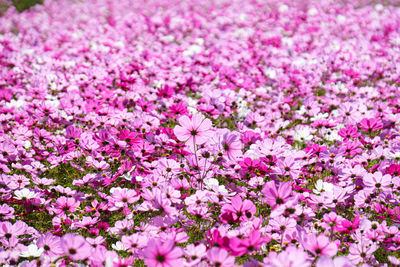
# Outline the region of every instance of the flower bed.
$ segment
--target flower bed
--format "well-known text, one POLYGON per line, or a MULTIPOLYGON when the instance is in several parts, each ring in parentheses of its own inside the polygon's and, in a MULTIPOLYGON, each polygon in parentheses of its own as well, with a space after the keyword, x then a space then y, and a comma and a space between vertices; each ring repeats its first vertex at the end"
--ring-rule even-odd
POLYGON ((395 266, 400 264, 400 131, 400 9, 396 6, 362 2, 308 1, 191 1, 160 0, 156 1, 71 1, 48 1, 22 13, 10 8, 0 19, 0 265, 43 266, 241 266, 395 266))

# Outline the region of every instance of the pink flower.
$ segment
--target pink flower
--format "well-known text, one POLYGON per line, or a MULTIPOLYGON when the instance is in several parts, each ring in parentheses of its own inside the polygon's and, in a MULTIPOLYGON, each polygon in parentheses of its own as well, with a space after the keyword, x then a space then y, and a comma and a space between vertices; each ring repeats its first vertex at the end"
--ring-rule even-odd
POLYGON ((287 200, 289 200, 291 196, 292 190, 291 184, 288 182, 282 182, 279 186, 279 188, 276 187, 275 181, 268 181, 270 182, 266 183, 262 191, 262 193, 266 200, 267 204, 273 208, 277 206, 278 205, 284 204, 287 200))
POLYGON ((157 239, 153 239, 148 242, 147 248, 143 252, 144 260, 148 267, 153 267, 151 266, 158 267, 169 266, 174 267, 181 266, 183 261, 181 257, 182 256, 182 252, 180 248, 175 246, 173 241, 169 240, 162 242, 157 239))
POLYGON ((393 264, 393 266, 400 266, 400 259, 393 256, 388 256, 388 260, 391 261, 389 262, 393 264))
POLYGON ((363 119, 362 119, 359 125, 362 130, 369 133, 374 132, 378 130, 383 129, 383 124, 381 120, 379 119, 374 118, 370 118, 370 119, 365 118, 363 119))
POLYGON ((12 237, 18 238, 17 237, 25 234, 27 230, 28 226, 25 222, 19 220, 12 224, 8 221, 0 222, 0 239, 6 237, 4 238, 9 239, 12 237))
POLYGON ((129 204, 131 204, 139 200, 141 196, 138 196, 136 191, 132 189, 122 188, 111 188, 109 192, 113 195, 112 196, 111 200, 116 207, 123 207, 129 204))
POLYGON ((350 221, 346 219, 344 219, 338 224, 334 227, 335 230, 343 234, 344 233, 351 233, 355 231, 358 227, 360 223, 360 216, 355 216, 353 222, 350 221))
MULTIPOLYGON (((105 247, 101 246, 96 246, 95 248, 91 250, 90 265, 93 266, 99 267, 101 266, 105 266, 107 262, 113 263, 112 262, 113 259, 118 259, 118 254, 114 251, 108 251, 105 247)), ((116 264, 114 265, 110 264, 113 266, 116 266, 116 264)))
POLYGON ((301 167, 299 163, 292 157, 286 157, 286 158, 282 160, 278 160, 277 165, 274 169, 275 173, 279 175, 288 175, 292 177, 293 179, 297 179, 299 176, 301 172, 300 169, 301 167))
POLYGON ((127 248, 135 255, 139 249, 143 248, 146 244, 147 240, 145 236, 141 235, 135 233, 129 236, 126 235, 122 236, 121 241, 126 248, 127 248))
POLYGON ((228 156, 229 160, 234 160, 238 158, 238 157, 242 155, 242 151, 241 151, 243 146, 239 139, 239 133, 235 132, 230 133, 228 132, 223 135, 221 143, 222 148, 224 153, 228 156))
POLYGON ((217 248, 219 247, 214 247, 210 249, 207 254, 212 266, 221 266, 226 267, 235 266, 235 259, 233 256, 229 256, 227 251, 225 249, 217 248))
POLYGON ((65 215, 67 211, 73 213, 80 204, 80 202, 75 200, 74 198, 68 198, 63 196, 59 198, 58 198, 55 204, 55 208, 54 206, 55 212, 59 215, 65 215))
POLYGON ((194 114, 191 119, 186 115, 179 118, 179 124, 174 129, 174 133, 180 141, 183 141, 187 143, 187 145, 191 145, 195 144, 199 145, 205 143, 211 136, 211 132, 212 122, 208 119, 204 119, 202 115, 194 114))
POLYGON ((68 256, 70 259, 75 261, 78 260, 83 260, 89 257, 91 253, 91 247, 89 243, 85 240, 85 238, 79 235, 75 235, 70 233, 66 233, 61 239, 61 246, 64 251, 64 254, 68 256))
POLYGON ((335 255, 337 253, 338 249, 336 244, 329 241, 329 238, 323 235, 316 236, 315 234, 310 234, 306 235, 301 238, 301 243, 305 249, 309 251, 316 256, 327 256, 331 257, 335 255))
POLYGON ((251 254, 255 251, 260 249, 263 244, 270 241, 271 239, 272 238, 263 237, 260 233, 260 232, 256 230, 251 233, 249 237, 244 239, 240 239, 235 237, 231 239, 230 246, 233 252, 233 255, 237 256, 241 256, 247 254, 251 254))
POLYGON ((37 241, 37 246, 44 249, 44 254, 50 257, 54 257, 63 254, 63 249, 61 246, 61 238, 50 233, 46 233, 46 234, 40 236, 37 241))
POLYGON ((354 266, 350 260, 343 256, 341 256, 333 259, 332 259, 329 257, 322 257, 318 259, 316 263, 316 267, 354 267, 354 266))
POLYGON ((349 253, 350 253, 348 257, 354 264, 359 264, 359 263, 368 261, 372 255, 378 248, 376 244, 372 242, 368 242, 366 239, 365 242, 359 242, 358 244, 354 243, 350 245, 349 249, 349 253))
POLYGON ((190 262, 189 265, 191 266, 195 266, 201 261, 204 256, 206 256, 206 246, 203 244, 198 244, 196 247, 194 244, 190 244, 186 246, 185 250, 185 255, 189 258, 190 262))
POLYGON ((212 231, 208 230, 208 236, 206 236, 207 239, 209 244, 212 246, 217 246, 223 248, 229 249, 230 241, 229 237, 225 236, 222 236, 219 230, 215 229, 211 232, 212 231))
POLYGON ((356 127, 349 125, 348 126, 339 130, 338 133, 339 136, 343 137, 344 141, 346 141, 350 139, 351 138, 357 138, 362 135, 358 132, 356 127))
POLYGON ((363 182, 366 187, 378 189, 388 189, 391 183, 391 176, 388 174, 384 175, 379 171, 378 171, 374 173, 369 173, 365 174, 363 178, 363 182))
POLYGON ((227 214, 225 213, 231 214, 233 220, 236 221, 245 221, 249 220, 256 211, 256 208, 252 201, 245 199, 244 202, 240 196, 236 196, 231 199, 231 204, 227 204, 222 207, 221 212, 223 214, 227 214))
POLYGON ((345 143, 342 149, 344 150, 345 155, 352 157, 356 155, 361 153, 362 151, 361 147, 360 149, 361 144, 359 142, 349 141, 345 143))
POLYGON ((269 252, 268 257, 264 258, 264 263, 266 263, 262 266, 281 267, 294 267, 292 266, 301 267, 307 267, 311 265, 310 258, 310 257, 304 250, 300 248, 296 248, 295 246, 289 246, 286 250, 278 254, 275 252, 269 252))

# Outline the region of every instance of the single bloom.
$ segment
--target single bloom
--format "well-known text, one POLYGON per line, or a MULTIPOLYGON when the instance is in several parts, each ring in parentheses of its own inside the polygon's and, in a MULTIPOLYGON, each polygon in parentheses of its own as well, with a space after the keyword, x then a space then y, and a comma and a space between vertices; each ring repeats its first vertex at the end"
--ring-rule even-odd
POLYGON ((190 119, 187 115, 183 116, 178 119, 179 124, 174 129, 174 133, 179 140, 187 143, 187 145, 191 146, 194 144, 200 145, 206 142, 211 137, 212 131, 211 132, 212 122, 208 119, 204 119, 202 115, 198 114, 194 114, 190 119))
POLYGON ((181 257, 182 256, 182 252, 181 248, 175 246, 174 241, 170 240, 163 242, 158 239, 153 239, 149 241, 147 246, 143 253, 144 259, 147 266, 152 267, 174 267, 181 266, 183 261, 181 257))

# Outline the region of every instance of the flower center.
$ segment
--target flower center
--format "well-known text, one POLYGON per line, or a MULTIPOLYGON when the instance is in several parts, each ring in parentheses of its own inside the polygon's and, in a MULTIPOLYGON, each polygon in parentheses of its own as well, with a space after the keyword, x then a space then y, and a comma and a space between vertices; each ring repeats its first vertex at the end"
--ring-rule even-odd
POLYGON ((226 151, 230 150, 229 149, 229 147, 227 143, 223 143, 223 149, 226 151))
POLYGON ((156 260, 161 263, 164 262, 165 262, 165 256, 160 254, 159 253, 156 257, 156 260))

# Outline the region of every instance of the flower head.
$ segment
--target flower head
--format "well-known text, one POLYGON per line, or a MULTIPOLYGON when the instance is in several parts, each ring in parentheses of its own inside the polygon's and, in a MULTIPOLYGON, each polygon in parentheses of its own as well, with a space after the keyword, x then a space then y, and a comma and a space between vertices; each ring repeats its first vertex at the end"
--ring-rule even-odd
POLYGON ((175 246, 174 242, 172 240, 168 240, 164 242, 157 239, 153 239, 149 241, 147 246, 143 253, 145 263, 150 267, 162 267, 166 266, 174 267, 182 265, 182 252, 180 248, 175 246))
POLYGON ((212 122, 208 119, 204 119, 202 115, 198 114, 194 114, 191 119, 187 115, 180 117, 178 121, 180 125, 178 125, 174 128, 174 132, 178 139, 185 142, 190 146, 194 144, 200 145, 206 142, 211 137, 211 133, 212 122))

